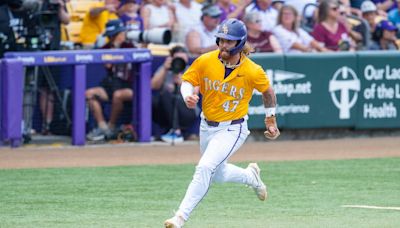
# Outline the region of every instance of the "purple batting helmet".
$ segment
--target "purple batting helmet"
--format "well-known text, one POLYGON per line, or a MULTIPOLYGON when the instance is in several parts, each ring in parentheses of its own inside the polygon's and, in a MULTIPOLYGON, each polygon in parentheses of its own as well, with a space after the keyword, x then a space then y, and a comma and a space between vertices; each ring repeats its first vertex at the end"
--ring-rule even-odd
POLYGON ((238 42, 235 47, 230 50, 229 51, 230 55, 233 55, 240 52, 243 48, 246 42, 247 38, 247 30, 245 24, 241 21, 237 19, 231 18, 232 19, 227 19, 222 22, 219 26, 218 31, 216 35, 217 39, 216 40, 217 45, 219 45, 219 40, 222 39, 230 40, 234 40, 238 41, 238 42))

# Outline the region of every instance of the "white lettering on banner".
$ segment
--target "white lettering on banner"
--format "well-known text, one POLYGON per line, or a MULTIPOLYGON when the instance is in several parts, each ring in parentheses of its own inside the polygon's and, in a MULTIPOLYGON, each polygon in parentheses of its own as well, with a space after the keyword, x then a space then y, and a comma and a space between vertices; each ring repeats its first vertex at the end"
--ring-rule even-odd
POLYGON ((372 65, 367 65, 364 70, 364 76, 367 80, 371 81, 372 80, 384 80, 382 79, 391 80, 399 80, 400 78, 400 68, 391 68, 390 65, 387 65, 383 68, 376 68, 372 65))
POLYGON ((90 54, 76 54, 75 57, 75 61, 78 62, 90 62, 94 60, 94 56, 90 54))
POLYGON ((389 65, 385 65, 385 67, 381 68, 377 68, 370 64, 364 67, 364 77, 369 81, 375 81, 369 86, 364 89, 363 94, 365 100, 390 100, 390 101, 381 103, 380 107, 371 103, 367 103, 363 104, 363 119, 384 119, 397 118, 397 108, 392 100, 396 99, 400 99, 400 83, 392 84, 388 85, 389 82, 395 80, 400 80, 400 68, 393 68, 389 65))
POLYGON ((135 52, 133 53, 132 54, 132 59, 134 60, 143 59, 147 59, 151 58, 151 54, 148 52, 135 52))
POLYGON ((17 57, 17 59, 25 63, 30 64, 34 64, 35 62, 35 57, 17 57))
POLYGON ((393 103, 394 102, 388 102, 390 103, 383 102, 382 106, 372 106, 374 105, 370 103, 366 103, 364 104, 363 113, 364 119, 379 119, 392 118, 396 118, 397 116, 397 110, 393 103))
MULTIPOLYGON (((277 114, 283 115, 288 114, 306 114, 310 112, 310 106, 308 105, 299 105, 292 104, 288 105, 281 105, 277 106, 276 113, 277 114)), ((265 115, 265 107, 262 105, 258 105, 260 106, 250 106, 248 111, 249 115, 265 115)))
POLYGON ((284 84, 280 82, 276 83, 273 87, 276 94, 285 94, 289 97, 291 97, 293 93, 294 94, 311 94, 312 90, 311 89, 312 84, 308 81, 304 83, 290 83, 284 84))

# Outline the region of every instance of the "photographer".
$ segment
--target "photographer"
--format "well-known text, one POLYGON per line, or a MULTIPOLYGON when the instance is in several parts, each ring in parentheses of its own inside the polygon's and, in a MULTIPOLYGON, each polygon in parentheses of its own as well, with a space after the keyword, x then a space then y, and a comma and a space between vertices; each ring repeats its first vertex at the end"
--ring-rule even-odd
MULTIPOLYGON (((41 27, 40 30, 43 30, 45 39, 49 41, 42 43, 40 50, 61 50, 61 24, 67 25, 70 21, 70 17, 66 9, 65 0, 40 0, 41 8, 39 12, 39 22, 41 27)), ((50 84, 48 80, 53 80, 59 78, 60 72, 60 67, 49 67, 50 77, 46 79, 42 73, 38 78, 38 84, 40 95, 40 108, 43 118, 44 124, 43 122, 42 134, 50 134, 50 125, 53 121, 54 105, 54 93, 56 88, 51 88, 50 84)))
MULTIPOLYGON (((118 118, 124 107, 124 102, 131 101, 133 96, 132 83, 132 72, 130 64, 106 64, 105 66, 107 73, 106 79, 105 77, 100 86, 91 88, 86 91, 86 97, 91 111, 97 123, 97 128, 93 129, 87 136, 87 139, 91 141, 97 141, 108 140, 116 137, 117 133, 116 125, 118 118), (109 121, 107 123, 103 114, 101 103, 111 101, 111 113, 109 121)), ((135 48, 132 43, 126 41, 126 33, 127 29, 119 19, 109 21, 106 25, 104 36, 108 36, 109 42, 101 49, 131 48, 135 48)))
POLYGON ((185 141, 182 135, 182 130, 192 126, 198 116, 199 110, 188 109, 185 104, 180 92, 181 77, 185 69, 187 68, 189 60, 188 52, 183 46, 176 46, 170 50, 170 56, 166 58, 164 63, 156 72, 152 78, 151 83, 152 90, 157 90, 158 94, 152 96, 152 100, 153 116, 153 120, 162 127, 166 129, 170 129, 167 133, 161 136, 161 139, 166 142, 175 142, 177 143, 185 141))
POLYGON ((29 21, 28 18, 28 12, 22 10, 22 1, 4 0, 0 2, 0 58, 2 58, 5 52, 10 51, 15 51, 22 50, 25 45, 23 38, 24 32, 24 28, 29 21))

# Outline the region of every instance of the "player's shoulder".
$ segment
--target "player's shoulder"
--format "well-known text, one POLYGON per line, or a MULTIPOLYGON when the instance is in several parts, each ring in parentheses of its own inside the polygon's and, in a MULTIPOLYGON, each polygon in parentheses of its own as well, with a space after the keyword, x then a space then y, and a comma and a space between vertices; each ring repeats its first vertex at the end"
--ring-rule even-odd
POLYGON ((263 71, 263 70, 262 66, 256 63, 251 59, 248 57, 246 57, 244 62, 244 66, 245 66, 247 71, 253 72, 257 72, 261 70, 263 71))

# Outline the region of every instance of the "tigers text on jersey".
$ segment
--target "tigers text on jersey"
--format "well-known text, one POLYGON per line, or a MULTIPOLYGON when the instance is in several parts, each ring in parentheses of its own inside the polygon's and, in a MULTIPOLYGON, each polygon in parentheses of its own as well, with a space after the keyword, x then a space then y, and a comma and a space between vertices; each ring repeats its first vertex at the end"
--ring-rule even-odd
POLYGON ((205 54, 197 58, 183 75, 181 79, 188 82, 195 86, 200 86, 200 91, 203 97, 202 106, 203 112, 207 120, 220 122, 225 121, 239 119, 247 115, 249 103, 253 93, 253 89, 256 89, 260 92, 264 92, 269 88, 270 84, 266 74, 262 68, 251 60, 246 56, 242 56, 240 62, 242 63, 236 68, 224 79, 225 67, 219 59, 219 49, 205 54))

